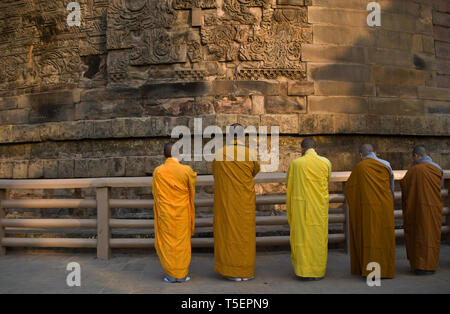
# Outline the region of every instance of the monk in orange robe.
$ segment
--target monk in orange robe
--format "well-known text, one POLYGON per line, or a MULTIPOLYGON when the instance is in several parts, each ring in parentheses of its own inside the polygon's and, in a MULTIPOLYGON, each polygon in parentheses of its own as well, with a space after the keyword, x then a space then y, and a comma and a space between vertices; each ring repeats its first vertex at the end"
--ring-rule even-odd
POLYGON ((402 205, 406 248, 408 260, 410 261, 411 270, 418 274, 432 274, 437 270, 439 263, 443 205, 441 194, 441 188, 443 176, 442 168, 433 161, 427 154, 424 146, 416 146, 413 151, 412 155, 413 159, 413 166, 406 174, 401 182, 402 194, 402 205))
POLYGON ((245 281, 253 278, 256 252, 256 234, 255 207, 256 197, 253 179, 260 170, 260 166, 256 159, 255 153, 247 148, 238 138, 243 137, 244 131, 242 125, 236 124, 232 126, 236 131, 235 141, 218 150, 212 165, 214 180, 214 220, 213 224, 214 240, 215 270, 227 279, 237 281, 245 281))
POLYGON ((155 169, 153 174, 152 189, 154 201, 154 219, 155 241, 155 248, 163 268, 166 273, 163 281, 170 282, 183 282, 191 279, 188 275, 191 256, 191 237, 194 233, 195 209, 194 205, 196 174, 189 166, 180 164, 176 158, 172 156, 172 144, 170 143, 165 145, 164 152, 166 159, 165 163, 155 169))
POLYGON ((372 144, 363 144, 360 148, 360 156, 362 160, 353 169, 350 177, 345 186, 345 194, 349 209, 350 227, 350 239, 351 273, 366 277, 372 272, 372 268, 369 264, 376 261, 380 266, 381 278, 393 278, 395 274, 395 234, 394 215, 393 174, 389 163, 376 157, 372 144))

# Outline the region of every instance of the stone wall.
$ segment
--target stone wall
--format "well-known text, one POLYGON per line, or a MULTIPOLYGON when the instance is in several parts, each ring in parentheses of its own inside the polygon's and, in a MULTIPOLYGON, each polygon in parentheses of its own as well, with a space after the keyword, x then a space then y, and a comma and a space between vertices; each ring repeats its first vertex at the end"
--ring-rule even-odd
MULTIPOLYGON (((81 0, 82 27, 69 27, 66 22, 68 0, 7 0, 0 3, 0 178, 57 178, 146 175, 162 162, 162 145, 169 139, 173 126, 182 125, 192 127, 194 118, 203 117, 203 127, 214 124, 223 127, 234 122, 250 125, 280 126, 280 171, 286 171, 289 161, 299 155, 299 144, 304 136, 314 136, 321 146, 319 151, 331 160, 334 170, 350 170, 357 161, 357 148, 361 142, 373 142, 380 156, 390 161, 395 169, 409 168, 412 145, 423 143, 429 148, 432 157, 446 169, 450 169, 450 3, 445 0, 380 0, 382 27, 369 27, 366 22, 366 0, 81 0)), ((200 174, 211 173, 208 162, 191 162, 200 174)), ((149 196, 149 191, 130 192, 129 197, 149 196)))

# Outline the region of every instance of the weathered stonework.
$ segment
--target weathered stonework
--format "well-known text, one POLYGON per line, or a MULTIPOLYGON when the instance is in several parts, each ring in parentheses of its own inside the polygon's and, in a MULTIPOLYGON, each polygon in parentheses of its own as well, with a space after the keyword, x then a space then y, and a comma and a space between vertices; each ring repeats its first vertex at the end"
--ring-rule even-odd
MULTIPOLYGON (((355 151, 361 142, 373 142, 382 158, 389 160, 395 169, 408 169, 411 146, 422 143, 428 147, 434 160, 450 170, 450 23, 450 6, 446 0, 379 0, 382 10, 382 27, 367 27, 367 0, 80 0, 82 18, 80 27, 69 27, 66 22, 68 0, 6 0, 0 2, 0 178, 55 178, 121 176, 145 176, 163 161, 162 148, 176 125, 186 125, 192 130, 194 118, 203 117, 203 127, 218 125, 224 130, 227 125, 238 122, 246 126, 280 126, 280 171, 286 171, 289 161, 300 155, 299 145, 303 136, 314 136, 320 144, 320 152, 330 159, 335 171, 351 169, 358 157, 355 151)), ((117 189, 117 197, 152 197, 148 189, 117 189)), ((189 162, 200 174, 211 174, 209 162, 189 162)), ((95 197, 94 191, 68 191, 64 196, 95 197)), ((258 193, 282 191, 282 185, 257 187, 258 193)), ((118 209, 116 213, 142 217, 140 213, 118 209)), ((201 188, 198 195, 211 195, 211 189, 201 188)), ((79 215, 92 215, 92 211, 86 210, 79 215)), ((38 197, 49 197, 47 190, 38 197)), ((51 212, 42 210, 42 218, 51 212)))

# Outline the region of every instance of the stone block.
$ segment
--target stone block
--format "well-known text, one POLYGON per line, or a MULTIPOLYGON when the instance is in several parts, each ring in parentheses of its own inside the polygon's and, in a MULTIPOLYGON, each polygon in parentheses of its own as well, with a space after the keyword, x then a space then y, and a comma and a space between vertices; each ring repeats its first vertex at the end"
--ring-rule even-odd
POLYGON ((444 59, 437 59, 436 62, 437 73, 439 74, 446 75, 450 75, 450 58, 446 60, 444 59))
POLYGON ((69 160, 62 159, 58 160, 58 168, 57 172, 58 174, 58 178, 73 178, 74 174, 74 160, 69 160))
POLYGON ((421 7, 420 4, 407 0, 377 0, 376 2, 380 4, 382 11, 382 15, 384 11, 385 12, 394 13, 405 14, 413 16, 420 16, 421 7))
POLYGON ((126 165, 125 176, 145 176, 145 157, 139 156, 129 156, 127 157, 126 158, 126 165))
POLYGON ((149 105, 144 102, 145 113, 146 115, 161 116, 177 116, 194 115, 194 104, 195 102, 193 97, 189 98, 160 99, 156 100, 155 103, 149 105))
POLYGON ((436 57, 448 58, 450 55, 450 43, 437 41, 436 40, 435 45, 436 57))
POLYGON ((357 114, 368 113, 368 99, 365 97, 349 97, 341 96, 343 97, 315 96, 309 96, 308 99, 308 113, 338 113, 357 114))
POLYGON ((43 178, 44 176, 44 164, 42 160, 31 160, 29 161, 28 170, 28 175, 27 177, 31 179, 36 179, 43 178))
POLYGON ((306 97, 284 96, 267 96, 265 99, 265 112, 269 114, 275 114, 296 113, 306 113, 306 97))
POLYGON ((403 50, 411 51, 413 46, 413 33, 407 33, 394 31, 384 30, 379 30, 376 42, 376 46, 379 48, 385 48, 403 50))
POLYGON ((447 101, 443 100, 442 101, 428 100, 425 101, 425 109, 427 113, 434 114, 446 115, 450 115, 450 98, 447 99, 447 101))
POLYGON ((58 178, 58 160, 54 159, 47 159, 43 161, 44 165, 44 178, 58 178))
POLYGON ((424 102, 421 100, 410 99, 390 98, 374 98, 376 97, 370 99, 369 114, 388 115, 422 115, 425 113, 424 106, 424 102))
POLYGON ((261 121, 261 119, 259 115, 238 115, 238 123, 242 125, 245 128, 249 126, 253 126, 257 128, 257 130, 260 125, 261 121))
POLYGON ((108 158, 107 164, 108 164, 107 176, 110 177, 118 176, 120 177, 125 176, 126 164, 126 158, 108 158))
POLYGON ((299 133, 307 135, 324 134, 334 134, 334 114, 299 114, 299 133))
POLYGON ((384 66, 374 66, 372 71, 373 75, 373 79, 376 84, 391 85, 416 86, 425 86, 426 75, 426 71, 415 70, 411 69, 394 67, 384 66))
POLYGON ((0 112, 0 124, 24 124, 29 122, 30 121, 30 117, 29 110, 27 109, 12 109, 8 110, 4 110, 0 112))
POLYGON ((312 2, 313 6, 323 7, 330 8, 343 8, 365 10, 367 5, 367 1, 363 0, 348 0, 344 1, 338 0, 313 0, 312 2))
POLYGON ((413 67, 413 54, 409 51, 405 51, 393 49, 377 48, 373 49, 368 49, 368 63, 373 64, 380 66, 381 65, 390 65, 402 67, 413 67))
POLYGON ((433 0, 433 8, 437 11, 439 12, 450 13, 450 3, 446 0, 433 0))
POLYGON ((324 64, 310 63, 308 67, 308 76, 310 79, 315 81, 320 80, 340 81, 357 82, 370 82, 371 78, 371 68, 365 65, 335 64, 324 64))
POLYGON ((361 10, 357 11, 356 8, 352 8, 352 10, 347 10, 344 8, 333 8, 313 6, 308 9, 308 22, 314 24, 331 24, 341 26, 367 27, 366 16, 367 18, 367 12, 363 6, 361 6, 361 10))
POLYGON ((0 111, 5 110, 14 109, 18 108, 18 98, 17 96, 14 96, 10 97, 0 97, 0 111))
POLYGON ((320 62, 339 63, 366 63, 366 53, 367 47, 338 46, 331 45, 309 44, 303 44, 302 47, 302 61, 320 62))
POLYGON ((34 125, 13 125, 11 128, 11 135, 12 141, 17 143, 20 142, 37 142, 41 141, 40 134, 38 126, 34 125))
POLYGON ((0 125, 0 143, 8 143, 12 141, 12 126, 10 125, 0 125))
POLYGON ((252 104, 252 108, 251 113, 254 114, 263 114, 264 112, 264 105, 265 99, 264 101, 264 96, 258 95, 253 95, 251 96, 252 104))
POLYGON ((404 86, 382 85, 377 85, 377 96, 380 97, 390 97, 411 98, 417 98, 418 96, 417 86, 404 86))
POLYGON ((434 39, 440 41, 450 43, 450 28, 448 27, 438 26, 434 26, 433 31, 433 33, 434 39))
POLYGON ((450 88, 450 75, 437 75, 436 78, 436 86, 440 88, 450 88))
POLYGON ((160 155, 159 156, 155 156, 145 157, 145 175, 152 175, 154 171, 156 168, 157 167, 163 164, 165 160, 164 156, 160 155))
POLYGON ((77 178, 89 177, 88 159, 74 159, 74 177, 77 178))
POLYGON ((444 88, 423 87, 418 87, 418 92, 419 98, 425 99, 436 100, 443 100, 450 101, 450 89, 444 88))
POLYGON ((428 36, 422 35, 422 42, 423 52, 430 54, 435 54, 435 47, 434 38, 430 36, 428 36))
POLYGON ((277 5, 288 5, 301 6, 305 5, 305 0, 275 0, 277 1, 277 5))
POLYGON ((319 25, 315 24, 313 27, 313 44, 332 44, 350 46, 355 46, 372 47, 376 45, 376 35, 375 30, 368 27, 367 26, 363 27, 334 26, 326 25, 319 25))
POLYGON ((295 114, 265 114, 261 116, 261 126, 267 126, 270 133, 270 126, 279 126, 279 130, 280 134, 299 134, 299 115, 295 114))
POLYGON ((315 95, 318 96, 375 96, 375 88, 372 84, 368 83, 351 82, 339 81, 316 81, 315 86, 315 95))
POLYGON ((236 96, 261 95, 280 95, 280 91, 281 87, 279 81, 234 81, 233 88, 233 95, 236 96))
POLYGON ((106 158, 91 158, 93 159, 88 159, 88 164, 87 162, 89 178, 90 177, 107 177, 108 175, 108 159, 106 158))
POLYGON ((200 8, 192 8, 191 11, 192 15, 191 16, 191 26, 193 27, 202 26, 202 9, 200 8))
POLYGON ((0 178, 5 179, 11 179, 13 176, 13 163, 9 161, 0 161, 0 178))
POLYGON ((251 113, 252 107, 252 102, 250 96, 242 96, 244 97, 236 96, 238 97, 230 96, 216 96, 214 100, 214 109, 217 114, 247 114, 251 113))
POLYGON ((437 11, 433 11, 433 24, 436 25, 447 27, 450 27, 450 14, 437 11))
POLYGON ((210 95, 211 89, 211 82, 202 81, 200 82, 189 82, 169 83, 147 84, 140 87, 140 92, 142 97, 149 98, 162 99, 167 98, 168 94, 172 98, 180 98, 201 96, 210 95))
POLYGON ((300 96, 313 95, 314 93, 314 82, 304 81, 288 81, 288 89, 287 94, 291 96, 300 96))

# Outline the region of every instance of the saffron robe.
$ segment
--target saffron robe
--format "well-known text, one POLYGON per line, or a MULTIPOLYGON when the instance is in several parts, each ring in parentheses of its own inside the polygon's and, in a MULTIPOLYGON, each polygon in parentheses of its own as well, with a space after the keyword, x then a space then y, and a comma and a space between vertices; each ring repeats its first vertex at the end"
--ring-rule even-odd
POLYGON ((290 227, 291 261, 296 275, 303 277, 323 277, 326 271, 328 243, 328 222, 329 200, 328 185, 331 174, 331 164, 328 159, 320 156, 316 153, 314 149, 309 149, 303 156, 292 161, 289 167, 287 177, 287 192, 286 196, 287 216, 290 227))
POLYGON ((416 269, 432 271, 437 270, 439 263, 443 204, 441 194, 442 170, 428 162, 422 162, 413 166, 406 174, 401 182, 402 194, 402 204, 405 238, 405 243, 407 252, 407 256, 412 270, 416 269))
POLYGON ((228 145, 217 151, 216 156, 212 164, 212 168, 214 179, 214 216, 213 223, 214 243, 215 271, 224 276, 248 278, 254 276, 254 270, 256 250, 256 233, 255 210, 256 195, 254 185, 254 178, 260 170, 260 164, 256 161, 255 154, 237 140, 233 145, 228 145), (239 155, 243 156, 242 161, 237 160, 239 155))
POLYGON ((184 278, 188 275, 191 256, 191 237, 194 233, 195 215, 194 199, 195 195, 195 186, 197 174, 189 166, 180 164, 175 158, 167 158, 164 164, 156 168, 153 174, 152 188, 152 192, 154 200, 154 219, 155 241, 155 248, 163 268, 167 275, 179 279, 184 278))
POLYGON ((394 206, 393 195, 391 191, 391 171, 388 166, 373 158, 366 158, 360 162, 354 167, 345 187, 345 194, 349 209, 351 270, 351 273, 366 277, 373 269, 367 270, 367 265, 372 262, 380 264, 381 278, 393 278, 395 275, 395 237, 394 206))

